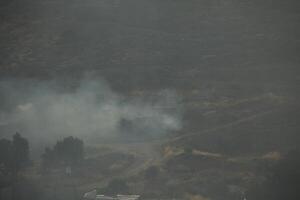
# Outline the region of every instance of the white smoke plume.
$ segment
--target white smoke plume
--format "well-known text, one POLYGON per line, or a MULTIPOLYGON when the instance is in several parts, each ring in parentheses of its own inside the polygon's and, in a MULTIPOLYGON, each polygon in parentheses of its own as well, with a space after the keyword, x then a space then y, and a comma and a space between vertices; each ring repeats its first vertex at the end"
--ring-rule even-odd
MULTIPOLYGON (((145 135, 158 136, 181 129, 180 107, 176 93, 170 90, 165 90, 160 92, 152 98, 129 97, 122 96, 111 90, 109 86, 104 81, 84 79, 77 87, 70 89, 66 89, 53 82, 33 81, 4 81, 0 82, 0 91, 2 107, 0 111, 0 127, 9 127, 9 130, 19 131, 23 135, 43 144, 52 143, 58 139, 65 136, 75 136, 87 141, 95 137, 124 137, 124 132, 133 132, 134 136, 145 135)), ((0 130, 0 136, 4 133, 0 130)))

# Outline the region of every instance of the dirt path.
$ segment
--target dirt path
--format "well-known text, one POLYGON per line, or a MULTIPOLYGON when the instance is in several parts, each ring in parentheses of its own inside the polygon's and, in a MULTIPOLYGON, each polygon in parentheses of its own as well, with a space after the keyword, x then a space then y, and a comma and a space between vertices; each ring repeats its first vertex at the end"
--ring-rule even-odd
POLYGON ((94 181, 91 183, 86 184, 78 186, 78 189, 81 193, 84 192, 91 190, 95 188, 104 187, 112 180, 118 178, 123 178, 125 179, 133 176, 138 174, 153 164, 159 162, 160 158, 160 155, 158 150, 156 147, 156 143, 148 142, 138 142, 134 143, 119 143, 109 144, 103 145, 110 148, 116 151, 124 152, 130 154, 134 154, 136 157, 134 163, 133 163, 127 168, 121 171, 117 172, 112 175, 103 177, 98 180, 94 181))
MULTIPOLYGON (((238 125, 242 123, 251 121, 257 118, 265 116, 275 112, 276 110, 270 110, 263 112, 253 115, 252 115, 248 117, 242 118, 238 120, 234 121, 230 123, 224 124, 226 125, 219 126, 212 128, 201 131, 200 132, 203 133, 213 132, 227 128, 232 127, 238 125)), ((199 132, 195 132, 194 133, 188 134, 183 135, 175 137, 167 141, 168 142, 170 143, 175 142, 182 139, 192 136, 199 135, 199 132)))

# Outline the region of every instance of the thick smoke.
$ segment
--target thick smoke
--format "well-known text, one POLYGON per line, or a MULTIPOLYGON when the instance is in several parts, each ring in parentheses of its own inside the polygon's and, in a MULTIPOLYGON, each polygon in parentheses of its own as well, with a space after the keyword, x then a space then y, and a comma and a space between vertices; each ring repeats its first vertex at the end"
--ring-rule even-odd
POLYGON ((150 98, 133 97, 123 96, 116 93, 103 81, 84 79, 78 86, 66 89, 53 82, 29 81, 2 81, 0 89, 1 101, 2 107, 0 111, 0 124, 1 132, 3 132, 3 127, 7 127, 12 131, 18 131, 38 143, 44 144, 51 143, 62 137, 71 135, 79 137, 86 141, 91 141, 95 138, 124 138, 129 137, 152 136, 156 137, 180 129, 181 125, 180 114, 180 106, 178 102, 178 97, 174 91, 166 90, 157 93, 150 98))

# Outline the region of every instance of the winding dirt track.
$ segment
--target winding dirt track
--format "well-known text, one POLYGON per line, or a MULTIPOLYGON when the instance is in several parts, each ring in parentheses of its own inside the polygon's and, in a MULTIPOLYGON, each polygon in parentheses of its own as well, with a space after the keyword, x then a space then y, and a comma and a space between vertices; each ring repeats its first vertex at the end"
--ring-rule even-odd
POLYGON ((130 154, 134 154, 136 157, 135 161, 128 167, 125 169, 121 171, 116 173, 115 172, 113 176, 106 176, 92 183, 78 186, 78 190, 82 193, 93 189, 97 187, 97 188, 106 186, 111 180, 118 178, 126 178, 131 177, 138 174, 153 164, 159 162, 161 158, 159 152, 156 148, 157 144, 156 145, 156 141, 152 142, 139 142, 133 143, 135 142, 123 144, 125 143, 119 143, 109 144, 105 146, 112 148, 116 151, 125 152, 130 154))
MULTIPOLYGON (((274 109, 272 110, 270 110, 253 115, 252 115, 248 117, 242 118, 238 120, 234 121, 230 123, 224 124, 226 125, 219 126, 212 128, 201 131, 201 133, 206 133, 218 131, 224 129, 235 126, 241 124, 245 122, 248 122, 260 117, 262 117, 273 113, 278 110, 274 109)), ((179 140, 187 138, 191 136, 199 135, 199 132, 194 132, 194 133, 182 135, 178 136, 173 138, 168 141, 170 143, 175 142, 179 140)))

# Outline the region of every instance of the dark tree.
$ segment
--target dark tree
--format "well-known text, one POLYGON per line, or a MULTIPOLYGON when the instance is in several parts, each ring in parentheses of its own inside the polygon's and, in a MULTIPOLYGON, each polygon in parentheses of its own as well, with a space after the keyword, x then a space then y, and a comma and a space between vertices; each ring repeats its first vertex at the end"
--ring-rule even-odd
POLYGON ((23 138, 19 133, 16 133, 13 137, 13 142, 12 140, 13 148, 13 169, 15 172, 19 172, 18 171, 29 163, 29 144, 27 140, 28 139, 23 138))
POLYGON ((48 171, 47 170, 52 167, 53 167, 53 166, 55 162, 55 154, 53 150, 51 148, 47 147, 46 146, 44 153, 42 155, 42 170, 48 171))
POLYGON ((0 190, 2 186, 3 187, 11 186, 12 187, 11 191, 11 195, 12 199, 21 199, 19 198, 18 198, 17 194, 20 194, 20 189, 19 185, 20 185, 18 177, 18 172, 23 168, 29 163, 29 144, 27 140, 28 139, 23 138, 19 133, 16 133, 13 137, 12 141, 5 139, 1 139, 0 142, 0 190))
POLYGON ((29 144, 27 140, 28 139, 23 138, 19 133, 16 133, 13 137, 12 141, 5 139, 1 139, 0 142, 0 164, 1 168, 0 170, 6 173, 11 172, 17 173, 19 170, 26 166, 29 162, 29 144))
POLYGON ((71 137, 67 137, 62 140, 57 142, 53 148, 54 149, 48 148, 46 148, 45 151, 42 156, 43 164, 43 168, 46 169, 51 167, 55 164, 73 165, 76 164, 82 160, 83 160, 84 156, 84 144, 82 140, 69 136, 71 137))
MULTIPOLYGON (((0 192, 1 190, 1 189, 11 185, 11 178, 9 175, 10 171, 11 173, 12 161, 12 142, 9 140, 5 139, 1 139, 0 142, 0 192)), ((1 196, 1 192, 0 194, 1 196)))
POLYGON ((12 166, 13 154, 13 146, 11 141, 6 139, 1 139, 0 142, 0 172, 5 174, 9 172, 12 166))
POLYGON ((73 164, 78 162, 82 160, 84 155, 84 148, 83 141, 77 138, 71 136, 65 138, 61 141, 58 141, 54 147, 54 151, 60 160, 67 162, 65 163, 73 164))

